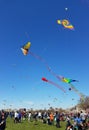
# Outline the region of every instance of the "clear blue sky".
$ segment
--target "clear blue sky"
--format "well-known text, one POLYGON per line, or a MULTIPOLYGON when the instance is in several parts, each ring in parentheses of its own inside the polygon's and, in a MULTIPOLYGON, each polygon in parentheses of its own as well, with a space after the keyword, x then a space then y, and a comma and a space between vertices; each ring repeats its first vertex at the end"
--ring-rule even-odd
POLYGON ((69 91, 69 87, 68 84, 59 81, 50 73, 42 62, 29 54, 26 56, 23 55, 20 48, 27 42, 30 41, 31 45, 30 51, 40 56, 45 59, 51 69, 56 73, 65 77, 79 80, 79 82, 73 83, 76 88, 85 95, 89 95, 89 35, 89 4, 88 0, 82 1, 84 0, 23 0, 0 0, 0 47, 1 45, 0 54, 0 109, 7 108, 19 108, 23 107, 30 108, 49 108, 50 106, 55 107, 60 107, 65 108, 73 106, 78 102, 79 98, 78 94, 73 91, 69 91), (58 19, 67 19, 73 24, 75 29, 71 30, 65 29, 62 25, 58 25, 57 22, 58 19), (61 86, 66 90, 66 94, 59 89, 49 83, 43 82, 40 78, 45 77, 51 81, 55 82, 61 86), (67 8, 67 10, 64 9, 67 8))

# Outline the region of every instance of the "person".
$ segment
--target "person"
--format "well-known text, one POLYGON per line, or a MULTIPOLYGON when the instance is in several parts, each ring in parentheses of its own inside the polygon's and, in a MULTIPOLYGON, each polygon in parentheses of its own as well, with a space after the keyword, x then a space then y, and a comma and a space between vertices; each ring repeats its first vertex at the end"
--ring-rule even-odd
POLYGON ((86 123, 86 126, 88 130, 89 130, 89 119, 86 123))
POLYGON ((18 117, 18 122, 22 122, 21 121, 22 116, 20 111, 19 110, 18 115, 17 119, 18 117))
POLYGON ((28 114, 28 122, 31 121, 31 115, 32 115, 30 111, 28 114))
POLYGON ((50 124, 52 125, 54 120, 54 116, 52 112, 51 112, 49 116, 50 118, 50 124))
POLYGON ((40 121, 42 116, 40 110, 38 113, 38 118, 40 121))
POLYGON ((60 128, 60 114, 57 110, 56 112, 56 116, 55 114, 56 120, 56 127, 59 128, 60 128))
POLYGON ((50 113, 48 111, 47 116, 47 121, 48 125, 51 125, 50 120, 50 113))
POLYGON ((69 125, 71 126, 68 126, 67 130, 74 130, 73 127, 73 125, 69 125))
POLYGON ((82 123, 85 123, 86 121, 86 114, 85 113, 81 111, 80 116, 80 117, 82 121, 82 123))
POLYGON ((38 112, 36 112, 34 113, 35 125, 37 125, 37 120, 38 122, 37 118, 38 120, 38 112))
POLYGON ((18 113, 19 112, 15 111, 14 116, 14 123, 17 123, 18 121, 18 113))
POLYGON ((6 120, 4 115, 1 115, 0 120, 0 130, 5 130, 6 126, 6 120))
POLYGON ((70 118, 69 115, 66 117, 66 130, 70 130, 71 126, 70 118))
POLYGON ((76 124, 78 130, 82 130, 82 121, 80 117, 80 113, 78 113, 74 120, 74 121, 76 124))

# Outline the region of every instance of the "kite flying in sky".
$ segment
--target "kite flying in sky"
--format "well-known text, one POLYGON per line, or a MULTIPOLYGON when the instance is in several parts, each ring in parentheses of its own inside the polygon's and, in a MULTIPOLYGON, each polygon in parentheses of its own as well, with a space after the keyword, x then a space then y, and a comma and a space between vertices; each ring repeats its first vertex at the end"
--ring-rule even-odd
MULTIPOLYGON (((48 65, 46 61, 41 57, 33 53, 29 50, 31 45, 30 41, 29 43, 28 41, 21 49, 24 55, 27 55, 28 53, 28 52, 37 59, 38 59, 42 62, 43 62, 49 72, 59 80, 66 83, 70 85, 70 89, 68 90, 73 90, 81 97, 83 97, 83 94, 82 94, 70 83, 74 82, 78 82, 78 80, 66 78, 62 76, 57 75, 56 73, 52 71, 52 70, 48 65)), ((42 78, 43 81, 48 82, 54 85, 59 88, 64 92, 66 91, 62 88, 64 87, 61 87, 57 84, 51 81, 46 79, 47 78, 42 78)))
POLYGON ((80 97, 81 98, 83 98, 85 96, 81 93, 80 93, 72 83, 73 82, 78 82, 78 80, 66 78, 62 76, 59 76, 54 73, 57 79, 61 80, 61 81, 66 83, 70 85, 69 91, 70 90, 72 90, 76 92, 80 97))
POLYGON ((47 60, 45 60, 41 57, 34 53, 30 51, 31 44, 32 43, 28 42, 26 44, 21 47, 22 53, 25 55, 29 54, 28 53, 34 57, 42 62, 46 67, 48 71, 52 73, 52 71, 50 67, 48 65, 46 61, 47 60))
MULTIPOLYGON (((62 76, 60 76, 55 73, 50 69, 50 71, 55 77, 61 81, 66 83, 69 84, 70 87, 69 90, 73 90, 75 92, 79 95, 80 99, 84 99, 84 95, 78 91, 74 85, 73 86, 72 82, 78 82, 78 80, 66 78, 62 76)), ((48 82, 48 81, 50 81, 45 78, 41 79, 46 82, 48 82), (47 81, 46 81, 46 80, 47 80, 47 81)), ((54 83, 54 82, 53 81, 53 83, 54 83)))
POLYGON ((57 23, 60 24, 65 28, 72 30, 74 30, 74 26, 70 24, 71 23, 67 20, 65 19, 63 20, 57 20, 57 23))
POLYGON ((62 76, 61 80, 66 83, 77 82, 78 82, 78 80, 70 79, 63 77, 62 76))
POLYGON ((21 49, 24 55, 27 55, 30 47, 31 45, 30 41, 29 43, 28 41, 21 49))
POLYGON ((55 86, 60 89, 64 92, 66 92, 63 87, 60 86, 52 81, 49 80, 44 77, 42 77, 42 80, 45 82, 47 82, 55 86))

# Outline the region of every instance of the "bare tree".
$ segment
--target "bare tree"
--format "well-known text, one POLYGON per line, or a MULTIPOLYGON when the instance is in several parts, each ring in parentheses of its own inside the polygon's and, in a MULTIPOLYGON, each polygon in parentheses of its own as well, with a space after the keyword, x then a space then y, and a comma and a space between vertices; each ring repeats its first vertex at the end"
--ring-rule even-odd
POLYGON ((85 100, 79 100, 79 104, 78 104, 80 108, 84 109, 85 111, 88 107, 89 109, 89 96, 87 96, 83 99, 85 100))

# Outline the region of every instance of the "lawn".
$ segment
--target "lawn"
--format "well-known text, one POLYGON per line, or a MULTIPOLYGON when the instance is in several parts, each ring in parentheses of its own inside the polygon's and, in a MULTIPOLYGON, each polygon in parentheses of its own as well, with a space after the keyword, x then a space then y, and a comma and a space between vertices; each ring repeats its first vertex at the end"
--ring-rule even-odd
POLYGON ((41 121, 34 122, 36 121, 29 122, 26 120, 24 120, 20 123, 14 123, 13 119, 12 119, 8 117, 7 120, 6 125, 6 129, 4 130, 56 130, 60 129, 61 130, 65 130, 65 124, 66 126, 65 122, 61 122, 61 128, 56 128, 56 126, 54 125, 43 124, 41 121))

